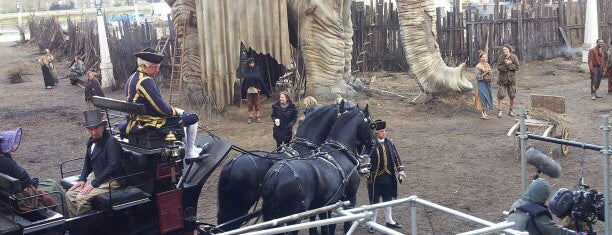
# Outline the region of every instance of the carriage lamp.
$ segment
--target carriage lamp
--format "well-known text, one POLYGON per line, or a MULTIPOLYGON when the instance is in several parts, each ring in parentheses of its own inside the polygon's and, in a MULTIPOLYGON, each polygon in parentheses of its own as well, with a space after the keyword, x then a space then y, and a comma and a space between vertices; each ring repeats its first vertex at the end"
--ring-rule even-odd
POLYGON ((169 143, 161 149, 161 153, 162 161, 167 162, 170 168, 171 172, 171 178, 173 183, 177 182, 176 178, 176 174, 175 165, 177 162, 181 161, 185 154, 185 144, 181 141, 177 141, 175 136, 172 131, 167 134, 165 140, 169 143))

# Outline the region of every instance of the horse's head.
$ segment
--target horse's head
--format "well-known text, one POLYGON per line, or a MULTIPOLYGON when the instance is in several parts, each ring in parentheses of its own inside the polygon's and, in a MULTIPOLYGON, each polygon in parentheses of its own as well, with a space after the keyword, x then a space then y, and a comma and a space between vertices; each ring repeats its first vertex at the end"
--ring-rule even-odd
POLYGON ((311 111, 306 114, 306 117, 302 123, 298 127, 295 136, 306 140, 316 145, 322 144, 327 137, 332 126, 335 122, 339 115, 341 111, 338 107, 338 104, 329 104, 331 105, 320 106, 315 108, 311 111))
POLYGON ((357 147, 359 152, 364 153, 370 153, 374 145, 375 137, 373 130, 373 122, 369 110, 368 104, 363 110, 359 109, 358 104, 356 107, 361 114, 363 119, 358 128, 357 133, 357 147))
POLYGON ((355 109, 357 106, 353 102, 343 99, 340 100, 340 101, 336 103, 338 111, 338 115, 340 115, 345 112, 348 111, 355 109))

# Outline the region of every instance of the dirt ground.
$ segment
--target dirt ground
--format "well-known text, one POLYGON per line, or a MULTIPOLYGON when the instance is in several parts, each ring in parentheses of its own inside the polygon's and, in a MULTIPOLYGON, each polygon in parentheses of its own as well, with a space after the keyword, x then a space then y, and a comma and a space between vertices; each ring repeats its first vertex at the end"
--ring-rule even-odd
MULTIPOLYGON (((484 120, 479 119, 479 114, 472 104, 473 95, 467 94, 435 98, 421 104, 412 104, 408 101, 418 93, 416 82, 405 74, 376 73, 377 79, 370 87, 391 92, 410 98, 403 98, 374 90, 356 100, 361 105, 369 104, 373 118, 387 120, 389 135, 396 144, 406 166, 408 180, 399 186, 399 197, 415 196, 492 222, 501 222, 505 218, 502 214, 521 194, 521 167, 514 159, 514 139, 505 135, 516 119, 506 116, 484 120)), ((49 90, 44 89, 40 68, 36 65, 37 49, 31 46, 18 46, 11 43, 1 43, 0 50, 7 55, 0 58, 0 131, 23 127, 23 142, 15 157, 34 177, 60 179, 59 162, 83 155, 88 135, 82 126, 82 111, 86 108, 82 88, 69 85, 69 80, 60 80, 59 86, 49 90), (33 70, 24 83, 9 84, 4 73, 23 60, 30 62, 33 70)), ((572 140, 602 145, 602 115, 609 115, 612 109, 612 95, 606 95, 606 80, 602 81, 603 98, 592 101, 589 94, 589 81, 586 74, 579 73, 579 61, 560 58, 549 61, 524 62, 518 76, 518 88, 517 107, 529 107, 529 94, 557 95, 565 97, 567 126, 572 140)), ((263 123, 246 124, 246 107, 231 106, 222 116, 201 116, 206 129, 242 148, 272 150, 274 143, 271 132, 270 105, 278 99, 274 97, 263 102, 263 123)), ((477 224, 453 217, 434 209, 418 206, 418 230, 420 234, 451 234, 482 228, 477 224)), ((571 148, 567 156, 555 157, 564 170, 560 178, 547 180, 553 185, 553 192, 562 187, 574 188, 580 173, 581 149, 571 148)), ((205 185, 200 200, 199 216, 207 222, 215 223, 217 170, 205 185)), ((602 157, 597 152, 587 151, 584 155, 584 174, 586 183, 599 190, 603 190, 602 157)), ((406 227, 398 231, 409 233, 410 209, 408 205, 394 207, 394 219, 406 227)), ((56 63, 60 77, 68 75, 66 59, 56 63)), ((532 140, 528 142, 548 151, 559 146, 532 140)), ((363 180, 357 205, 368 203, 363 180)), ((107 96, 122 99, 123 91, 106 91, 107 96)), ((383 213, 379 213, 378 222, 384 223, 383 213)), ((527 175, 533 175, 536 171, 530 166, 527 175)), ((595 229, 602 231, 603 223, 599 223, 595 229)), ((367 234, 364 228, 360 228, 358 234, 367 234)))

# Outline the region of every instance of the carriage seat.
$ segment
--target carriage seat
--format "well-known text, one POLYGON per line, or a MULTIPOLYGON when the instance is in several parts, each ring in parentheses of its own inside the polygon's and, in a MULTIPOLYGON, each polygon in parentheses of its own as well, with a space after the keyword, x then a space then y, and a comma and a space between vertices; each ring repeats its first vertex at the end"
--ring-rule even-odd
MULTIPOLYGON (((132 164, 122 164, 123 169, 125 173, 133 173, 134 171, 138 171, 146 166, 147 162, 147 157, 140 153, 122 148, 122 152, 121 159, 129 162, 132 164), (126 169, 127 166, 131 167, 135 167, 135 169, 126 169)), ((60 180, 60 185, 66 190, 73 186, 78 180, 81 172, 77 171, 78 175, 69 176, 64 178, 60 180)), ((73 159, 74 160, 78 160, 81 158, 73 159)), ((68 160, 71 161, 73 160, 68 160)))
POLYGON ((8 175, 0 173, 0 191, 5 194, 8 195, 13 195, 21 192, 21 184, 19 180, 8 175))
POLYGON ((95 209, 102 210, 107 208, 111 208, 114 210, 118 210, 129 207, 145 203, 150 201, 149 196, 151 194, 146 193, 140 189, 135 187, 130 187, 128 188, 119 189, 111 192, 104 193, 97 196, 93 198, 92 204, 95 209))
POLYGON ((75 175, 73 176, 67 177, 60 180, 60 184, 66 191, 72 187, 78 180, 79 179, 79 175, 75 175))
MULTIPOLYGON (((127 121, 119 122, 119 128, 121 137, 127 138, 128 142, 127 144, 137 147, 150 150, 160 148, 167 144, 165 138, 168 133, 172 131, 175 135, 176 139, 180 141, 184 135, 183 127, 177 122, 176 125, 167 125, 159 129, 155 128, 147 128, 131 131, 129 135, 126 133, 127 121)), ((142 115, 147 114, 143 104, 138 104, 104 97, 92 96, 92 103, 97 107, 104 109, 122 112, 132 115, 142 115)))
MULTIPOLYGON (((146 193, 139 188, 133 187, 128 186, 128 188, 122 188, 109 192, 98 195, 93 198, 92 204, 95 209, 100 210, 108 208, 113 208, 114 210, 118 210, 123 208, 148 202, 150 194, 146 193)), ((61 186, 66 190, 73 186, 78 180, 79 176, 73 176, 67 177, 61 180, 61 186)))

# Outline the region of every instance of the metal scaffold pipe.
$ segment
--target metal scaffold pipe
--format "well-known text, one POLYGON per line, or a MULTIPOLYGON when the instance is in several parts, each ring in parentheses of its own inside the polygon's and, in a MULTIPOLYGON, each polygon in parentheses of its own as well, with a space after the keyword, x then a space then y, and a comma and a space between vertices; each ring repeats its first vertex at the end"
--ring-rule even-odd
POLYGON ((610 235, 611 221, 610 215, 609 200, 609 158, 612 153, 610 149, 609 137, 610 127, 609 116, 605 115, 604 117, 602 129, 603 131, 603 147, 601 151, 604 157, 603 159, 604 169, 604 207, 605 213, 604 211, 605 223, 605 234, 610 235))
POLYGON ((521 174, 522 192, 524 193, 527 188, 525 174, 526 176, 526 159, 525 155, 526 147, 526 141, 528 137, 526 130, 525 122, 526 118, 526 112, 525 108, 521 108, 519 112, 520 124, 520 133, 518 137, 519 137, 521 158, 521 174))

